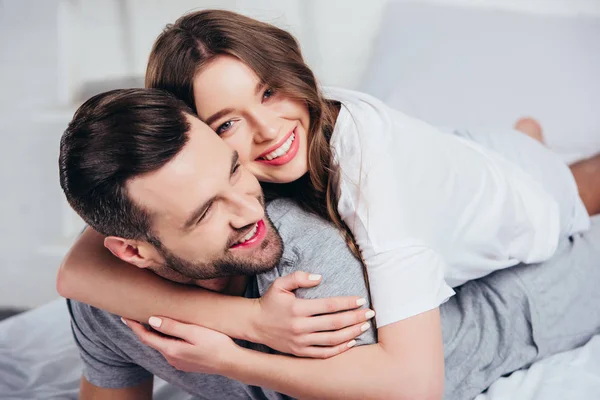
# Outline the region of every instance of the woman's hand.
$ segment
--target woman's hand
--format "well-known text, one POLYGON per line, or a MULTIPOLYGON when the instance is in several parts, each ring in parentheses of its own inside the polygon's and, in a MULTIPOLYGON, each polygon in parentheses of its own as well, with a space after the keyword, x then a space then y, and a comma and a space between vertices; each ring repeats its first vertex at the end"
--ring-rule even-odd
POLYGON ((200 326, 182 323, 165 317, 151 317, 149 323, 155 330, 169 336, 167 337, 147 329, 139 323, 132 320, 122 318, 123 322, 134 332, 141 342, 160 352, 170 365, 181 371, 224 375, 228 365, 234 363, 240 348, 226 335, 200 326))
POLYGON ((302 357, 319 358, 328 358, 346 351, 356 343, 354 339, 370 328, 371 324, 366 322, 376 314, 371 310, 359 308, 366 303, 365 299, 353 296, 318 299, 297 299, 293 291, 299 288, 313 287, 321 283, 321 276, 298 271, 289 275, 278 278, 258 302, 260 310, 254 326, 256 341, 281 352, 302 357))

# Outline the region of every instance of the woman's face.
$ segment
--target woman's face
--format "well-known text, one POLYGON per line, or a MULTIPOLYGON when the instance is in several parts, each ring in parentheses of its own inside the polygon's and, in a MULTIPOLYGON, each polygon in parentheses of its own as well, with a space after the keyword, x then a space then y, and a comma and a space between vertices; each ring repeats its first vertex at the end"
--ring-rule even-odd
POLYGON ((195 103, 199 117, 204 121, 232 148, 237 151, 244 166, 261 181, 276 183, 288 183, 296 180, 308 172, 307 151, 307 136, 310 120, 307 106, 303 102, 289 99, 261 83, 257 75, 242 62, 232 56, 218 56, 208 64, 196 75, 193 83, 195 103))

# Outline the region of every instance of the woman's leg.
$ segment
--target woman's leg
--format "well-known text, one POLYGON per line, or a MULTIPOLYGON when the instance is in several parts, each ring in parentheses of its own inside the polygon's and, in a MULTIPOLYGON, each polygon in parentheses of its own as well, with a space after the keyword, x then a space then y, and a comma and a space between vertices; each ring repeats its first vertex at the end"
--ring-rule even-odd
MULTIPOLYGON (((595 215, 600 213, 600 154, 593 157, 579 161, 569 166, 577 185, 579 194, 590 216, 595 215)), ((515 123, 514 128, 545 145, 543 133, 541 126, 535 119, 529 117, 525 117, 520 119, 515 123)))
POLYGON ((579 194, 587 210, 589 215, 593 215, 600 214, 600 153, 590 158, 576 162, 570 166, 578 188, 579 194))
MULTIPOLYGON (((584 190, 590 183, 589 177, 578 171, 573 171, 560 157, 538 141, 530 137, 529 133, 541 132, 539 125, 533 119, 525 123, 518 124, 527 132, 506 129, 453 130, 453 134, 476 143, 499 154, 505 159, 517 165, 542 185, 549 194, 555 198, 559 205, 561 218, 561 233, 567 236, 589 229, 589 215, 587 210, 592 209, 583 203, 578 191, 584 190)), ((590 201, 586 198, 586 203, 590 201)))
POLYGON ((538 121, 530 117, 524 117, 516 121, 514 129, 523 133, 543 144, 545 144, 545 140, 543 134, 542 128, 538 121))

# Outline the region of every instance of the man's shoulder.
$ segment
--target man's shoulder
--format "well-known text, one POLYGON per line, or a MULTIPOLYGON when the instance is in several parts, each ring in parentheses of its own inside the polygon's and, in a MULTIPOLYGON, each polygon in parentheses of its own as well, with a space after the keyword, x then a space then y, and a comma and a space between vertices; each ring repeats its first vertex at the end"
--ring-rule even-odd
POLYGON ((284 199, 279 199, 270 203, 268 211, 283 240, 284 248, 283 256, 277 273, 283 276, 296 270, 306 270, 316 273, 326 273, 330 274, 351 269, 362 275, 362 265, 349 248, 344 236, 340 230, 332 223, 303 209, 292 200, 284 199))
POLYGON ((72 323, 74 328, 87 336, 95 338, 102 341, 107 340, 117 332, 123 331, 127 329, 118 316, 84 303, 75 300, 67 299, 67 304, 71 318, 72 323))

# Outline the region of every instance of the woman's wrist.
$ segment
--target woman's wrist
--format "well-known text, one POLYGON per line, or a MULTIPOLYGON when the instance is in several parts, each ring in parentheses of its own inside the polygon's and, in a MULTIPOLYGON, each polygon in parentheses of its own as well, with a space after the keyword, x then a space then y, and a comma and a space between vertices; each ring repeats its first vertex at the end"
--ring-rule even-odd
POLYGON ((242 301, 241 306, 237 307, 235 315, 230 316, 230 319, 233 323, 230 328, 235 329, 235 334, 230 336, 239 339, 255 343, 260 343, 260 311, 259 299, 240 298, 242 301))
POLYGON ((220 364, 218 374, 222 375, 249 385, 254 385, 254 378, 251 369, 256 368, 254 372, 260 371, 260 353, 254 350, 252 350, 235 345, 235 347, 226 352, 220 364))

